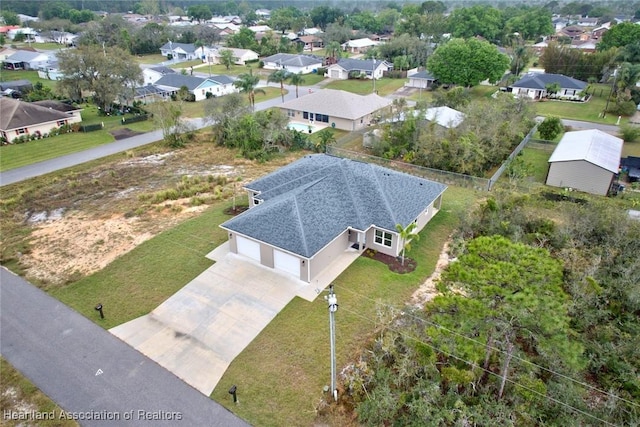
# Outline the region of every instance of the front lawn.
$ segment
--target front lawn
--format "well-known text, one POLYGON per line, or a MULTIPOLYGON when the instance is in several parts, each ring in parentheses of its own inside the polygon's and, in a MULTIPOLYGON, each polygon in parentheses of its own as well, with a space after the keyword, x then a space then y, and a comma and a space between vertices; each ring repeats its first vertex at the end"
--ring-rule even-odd
MULTIPOLYGON (((330 382, 328 313, 326 303, 320 295, 313 303, 296 297, 231 364, 212 394, 213 398, 255 426, 313 426, 318 405, 323 397, 329 398, 322 388, 330 382), (234 405, 227 391, 236 384, 240 403, 234 405)), ((469 190, 450 187, 445 194, 442 210, 421 233, 421 238, 406 256, 419 260, 415 272, 402 275, 391 272, 385 264, 362 256, 336 279, 334 284, 339 306, 336 317, 337 372, 355 359, 364 342, 372 339, 381 313, 390 305, 401 309, 412 294, 432 272, 444 243, 458 222, 459 214, 469 209, 478 196, 469 190)))
MULTIPOLYGON (((373 81, 369 79, 350 79, 346 80, 333 80, 324 87, 330 89, 342 90, 362 95, 366 95, 373 93, 374 87, 373 81)), ((390 94, 403 87, 406 80, 404 79, 397 79, 383 78, 375 81, 375 89, 380 96, 385 96, 390 94)))
POLYGON ((106 131, 97 131, 85 133, 81 132, 71 133, 31 141, 21 144, 13 144, 0 147, 0 171, 4 171, 63 156, 69 154, 81 151, 114 141, 114 137, 106 131))

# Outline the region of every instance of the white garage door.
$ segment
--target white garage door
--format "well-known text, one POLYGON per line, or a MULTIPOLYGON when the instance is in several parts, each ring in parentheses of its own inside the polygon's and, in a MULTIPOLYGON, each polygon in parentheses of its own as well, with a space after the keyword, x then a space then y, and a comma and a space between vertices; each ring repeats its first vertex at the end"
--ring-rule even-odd
POLYGON ((260 262, 260 247, 259 243, 240 236, 236 236, 237 251, 239 255, 240 254, 260 262))
POLYGON ((331 70, 330 74, 330 78, 338 79, 340 76, 340 71, 338 70, 331 70))
POLYGON ((288 273, 293 275, 297 278, 301 277, 300 276, 300 260, 296 257, 282 251, 274 250, 274 268, 288 273))

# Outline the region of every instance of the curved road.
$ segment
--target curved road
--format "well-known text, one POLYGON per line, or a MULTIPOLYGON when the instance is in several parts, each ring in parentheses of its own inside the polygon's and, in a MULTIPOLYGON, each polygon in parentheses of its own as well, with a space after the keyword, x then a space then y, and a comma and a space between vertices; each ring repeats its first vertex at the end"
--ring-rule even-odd
POLYGON ((4 268, 0 268, 0 354, 11 364, 68 413, 83 418, 78 421, 82 426, 145 425, 235 427, 246 427, 250 425, 187 384, 104 329, 4 268))

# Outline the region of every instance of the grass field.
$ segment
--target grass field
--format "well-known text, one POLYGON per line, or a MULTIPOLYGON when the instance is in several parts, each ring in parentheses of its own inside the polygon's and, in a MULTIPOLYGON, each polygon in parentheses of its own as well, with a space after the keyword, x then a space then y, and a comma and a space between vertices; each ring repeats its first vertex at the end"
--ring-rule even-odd
POLYGON ((43 86, 48 87, 55 91, 57 84, 57 82, 53 80, 39 78, 37 71, 27 70, 6 70, 0 68, 0 81, 10 81, 19 80, 23 79, 28 80, 33 84, 40 82, 43 86))
MULTIPOLYGON (((358 80, 354 79, 347 80, 333 80, 324 87, 330 89, 342 90, 362 95, 373 93, 373 81, 369 79, 358 80)), ((406 80, 402 79, 397 79, 383 78, 375 81, 375 88, 380 96, 385 96, 391 94, 403 86, 406 80)))

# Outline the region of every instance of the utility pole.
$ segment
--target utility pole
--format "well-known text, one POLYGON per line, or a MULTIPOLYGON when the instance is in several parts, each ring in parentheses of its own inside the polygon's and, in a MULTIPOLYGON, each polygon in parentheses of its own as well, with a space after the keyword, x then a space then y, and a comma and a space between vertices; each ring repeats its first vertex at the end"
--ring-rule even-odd
POLYGON ((324 297, 328 303, 330 327, 331 366, 331 393, 335 401, 337 401, 338 397, 336 385, 336 365, 335 342, 335 313, 338 309, 337 298, 333 291, 333 283, 329 287, 329 295, 324 297))
POLYGON ((373 58, 373 69, 372 73, 373 85, 373 92, 375 95, 376 91, 376 86, 375 82, 376 82, 375 76, 376 66, 376 60, 377 59, 373 58))

